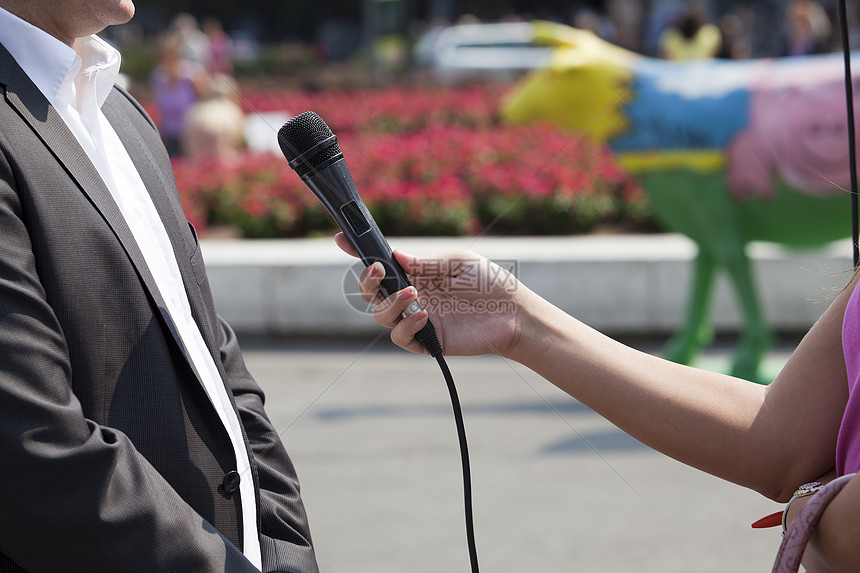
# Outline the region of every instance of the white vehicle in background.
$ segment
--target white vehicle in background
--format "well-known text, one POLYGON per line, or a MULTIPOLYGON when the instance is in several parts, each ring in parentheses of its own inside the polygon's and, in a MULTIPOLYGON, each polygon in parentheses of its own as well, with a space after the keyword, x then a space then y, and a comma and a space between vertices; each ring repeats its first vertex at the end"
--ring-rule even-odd
POLYGON ((487 79, 510 80, 527 71, 548 66, 552 47, 535 45, 532 24, 524 22, 511 23, 461 24, 437 29, 428 33, 416 46, 416 60, 431 70, 436 79, 444 83, 453 83, 475 79, 487 79))

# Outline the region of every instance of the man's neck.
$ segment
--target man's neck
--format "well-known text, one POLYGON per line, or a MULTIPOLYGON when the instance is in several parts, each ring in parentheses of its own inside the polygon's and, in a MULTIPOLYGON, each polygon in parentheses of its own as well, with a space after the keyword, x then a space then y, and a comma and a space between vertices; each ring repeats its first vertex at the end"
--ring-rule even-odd
POLYGON ((74 43, 75 38, 62 31, 63 27, 57 24, 54 17, 56 9, 52 10, 40 0, 0 0, 0 6, 19 18, 44 31, 70 46, 74 43))
POLYGON ((62 1, 52 0, 0 0, 0 6, 23 20, 53 36, 68 46, 72 46, 76 39, 86 37, 100 32, 109 25, 125 23, 134 15, 134 6, 131 0, 123 0, 113 3, 102 3, 92 2, 92 9, 88 4, 82 9, 75 10, 62 1))

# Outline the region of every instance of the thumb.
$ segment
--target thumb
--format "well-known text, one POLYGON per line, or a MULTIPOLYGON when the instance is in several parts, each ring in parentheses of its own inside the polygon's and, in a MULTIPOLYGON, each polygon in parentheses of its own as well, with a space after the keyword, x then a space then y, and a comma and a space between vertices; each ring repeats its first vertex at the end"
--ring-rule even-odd
POLYGON ((422 275, 426 273, 428 267, 420 257, 408 253, 399 249, 393 249, 393 255, 397 261, 408 275, 422 275))
POLYGON ((345 235, 341 231, 334 236, 335 242, 339 248, 348 254, 354 257, 358 257, 357 253, 345 235))

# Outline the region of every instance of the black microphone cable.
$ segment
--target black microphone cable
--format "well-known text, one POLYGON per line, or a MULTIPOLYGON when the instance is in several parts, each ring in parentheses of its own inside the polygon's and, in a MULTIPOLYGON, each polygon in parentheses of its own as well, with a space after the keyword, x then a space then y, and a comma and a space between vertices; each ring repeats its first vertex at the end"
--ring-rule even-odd
POLYGON ((431 354, 436 360, 443 374, 449 393, 453 411, 458 438, 461 457, 464 494, 465 523, 468 548, 472 573, 478 573, 479 569, 474 528, 471 477, 469 454, 464 422, 461 405, 453 377, 441 351, 441 347, 434 334, 435 347, 433 351, 425 344, 431 354))
POLYGON ((846 100, 850 180, 853 251, 853 263, 855 269, 860 267, 860 230, 860 201, 858 201, 858 189, 856 155, 855 128, 853 92, 853 82, 851 70, 851 57, 849 41, 849 35, 848 18, 845 0, 839 0, 839 16, 844 66, 844 80, 846 100))
MULTIPOLYGON (((466 535, 472 573, 479 573, 479 568, 474 528, 470 463, 463 415, 461 405, 453 376, 444 358, 442 348, 434 329, 427 332, 424 328, 415 335, 431 356, 435 358, 443 374, 449 393, 455 421, 461 457, 464 498, 464 504, 466 535)), ((403 312, 404 318, 410 314, 409 310, 403 312)))
MULTIPOLYGON (((461 458, 463 482, 465 519, 466 535, 472 573, 479 573, 479 569, 474 529, 472 494, 470 463, 463 414, 458 394, 452 374, 443 355, 443 350, 434 329, 424 327, 415 336, 431 356, 435 358, 443 374, 448 390, 453 411, 457 433, 461 458)), ((417 305, 408 309, 402 313, 403 318, 408 317, 421 307, 417 305)), ((428 318, 428 324, 432 324, 428 318)))

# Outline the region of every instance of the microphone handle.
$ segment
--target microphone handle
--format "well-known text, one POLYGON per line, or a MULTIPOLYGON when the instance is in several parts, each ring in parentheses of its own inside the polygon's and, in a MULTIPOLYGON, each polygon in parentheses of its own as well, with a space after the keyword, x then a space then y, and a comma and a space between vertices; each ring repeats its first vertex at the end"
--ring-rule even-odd
MULTIPOLYGON (((411 285, 404 270, 394 257, 390 246, 358 193, 354 182, 345 160, 341 159, 304 179, 306 184, 317 197, 335 220, 366 267, 379 261, 385 269, 385 276, 378 287, 387 297, 411 285)), ((441 355, 442 351, 432 324, 429 320, 415 336, 433 356, 441 355)), ((421 310, 420 305, 416 301, 404 313, 404 318, 421 310)))

